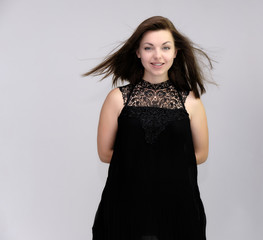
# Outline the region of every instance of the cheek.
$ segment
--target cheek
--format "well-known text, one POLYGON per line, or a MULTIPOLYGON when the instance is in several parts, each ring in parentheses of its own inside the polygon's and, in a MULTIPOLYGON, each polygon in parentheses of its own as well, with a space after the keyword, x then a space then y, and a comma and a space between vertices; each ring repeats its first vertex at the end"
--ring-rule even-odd
POLYGON ((173 64, 174 60, 174 57, 172 56, 166 59, 166 60, 169 70, 173 64))
POLYGON ((149 62, 150 57, 146 54, 141 54, 141 58, 140 58, 142 63, 145 64, 148 62, 149 62))
POLYGON ((147 61, 146 63, 145 59, 141 58, 141 62, 143 67, 146 68, 147 66, 147 61))
POLYGON ((171 54, 169 55, 168 55, 166 59, 168 60, 166 61, 173 62, 176 56, 175 54, 171 54))

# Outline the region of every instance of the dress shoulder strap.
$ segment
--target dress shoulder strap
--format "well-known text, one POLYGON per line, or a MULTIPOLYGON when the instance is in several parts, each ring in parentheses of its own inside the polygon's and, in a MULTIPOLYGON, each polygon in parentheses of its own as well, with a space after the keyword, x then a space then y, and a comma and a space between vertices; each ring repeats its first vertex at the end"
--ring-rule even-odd
POLYGON ((119 87, 120 90, 122 94, 124 105, 125 107, 128 104, 132 93, 135 86, 134 84, 130 84, 123 86, 119 87))
POLYGON ((190 92, 188 91, 178 91, 178 94, 182 105, 184 109, 185 110, 186 110, 185 105, 185 103, 186 99, 190 92))

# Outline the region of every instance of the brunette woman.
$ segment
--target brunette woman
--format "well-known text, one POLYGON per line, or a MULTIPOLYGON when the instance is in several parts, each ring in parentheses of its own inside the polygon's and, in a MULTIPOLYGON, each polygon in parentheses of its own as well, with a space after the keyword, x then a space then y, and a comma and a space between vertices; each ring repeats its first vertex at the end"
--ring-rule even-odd
POLYGON ((118 80, 130 83, 114 89, 108 94, 101 111, 98 129, 98 153, 102 162, 110 163, 108 177, 96 215, 93 227, 93 240, 205 240, 206 217, 201 199, 197 182, 197 165, 206 161, 208 154, 208 130, 205 110, 199 96, 205 91, 203 74, 197 56, 203 56, 208 60, 208 64, 212 67, 209 57, 201 50, 194 47, 193 43, 176 29, 170 20, 159 15, 148 19, 141 23, 132 35, 120 48, 110 55, 99 65, 84 75, 103 75, 103 78, 112 75, 114 85, 118 80))

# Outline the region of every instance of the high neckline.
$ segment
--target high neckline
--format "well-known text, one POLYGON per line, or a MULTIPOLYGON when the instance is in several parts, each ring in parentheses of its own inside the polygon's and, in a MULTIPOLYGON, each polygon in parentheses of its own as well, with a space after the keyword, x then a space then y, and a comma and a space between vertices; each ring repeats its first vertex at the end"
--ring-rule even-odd
POLYGON ((142 82, 142 86, 155 89, 161 89, 169 87, 171 84, 171 80, 169 80, 169 79, 159 83, 152 83, 143 79, 142 78, 141 84, 142 82))

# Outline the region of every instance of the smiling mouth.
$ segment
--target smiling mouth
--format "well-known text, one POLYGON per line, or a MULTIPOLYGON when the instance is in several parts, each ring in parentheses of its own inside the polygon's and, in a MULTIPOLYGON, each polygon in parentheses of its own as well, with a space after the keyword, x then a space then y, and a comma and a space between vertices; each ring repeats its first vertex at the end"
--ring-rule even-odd
POLYGON ((164 65, 164 63, 150 63, 154 66, 160 66, 164 65))

